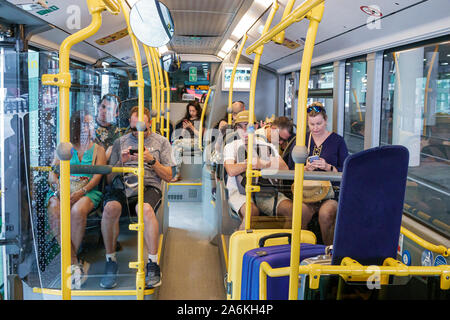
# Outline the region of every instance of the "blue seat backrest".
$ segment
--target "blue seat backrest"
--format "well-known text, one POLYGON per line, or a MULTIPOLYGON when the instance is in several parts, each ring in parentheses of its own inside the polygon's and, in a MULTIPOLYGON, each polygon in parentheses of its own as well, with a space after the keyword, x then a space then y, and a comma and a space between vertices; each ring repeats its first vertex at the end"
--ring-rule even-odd
POLYGON ((409 158, 409 151, 404 146, 384 146, 370 149, 348 156, 344 164, 334 236, 332 264, 336 265, 341 263, 342 258, 349 257, 364 265, 381 265, 386 257, 396 258, 404 201, 409 158))

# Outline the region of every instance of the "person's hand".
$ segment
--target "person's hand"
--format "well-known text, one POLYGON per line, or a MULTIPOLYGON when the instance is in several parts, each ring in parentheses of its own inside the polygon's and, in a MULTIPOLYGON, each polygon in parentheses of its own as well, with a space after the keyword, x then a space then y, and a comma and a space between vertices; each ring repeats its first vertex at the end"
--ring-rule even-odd
POLYGON ((130 161, 132 156, 131 157, 130 152, 129 150, 131 149, 131 145, 130 147, 127 148, 129 149, 121 150, 121 159, 122 163, 126 163, 126 162, 130 161))
POLYGON ((253 158, 252 164, 252 168, 255 170, 259 170, 264 169, 270 167, 271 162, 269 161, 262 160, 258 158, 253 158))
POLYGON ((307 161, 304 168, 305 168, 306 171, 313 171, 317 168, 314 166, 313 165, 313 164, 307 160, 307 161))
POLYGON ((70 195, 70 204, 72 205, 74 204, 85 195, 83 189, 81 189, 75 192, 70 195))
POLYGON ((145 146, 144 149, 144 162, 148 163, 149 162, 155 159, 154 158, 153 156, 145 146))
POLYGON ((322 158, 317 159, 319 160, 315 160, 312 162, 312 166, 318 169, 324 170, 327 171, 327 169, 329 166, 327 162, 322 158))

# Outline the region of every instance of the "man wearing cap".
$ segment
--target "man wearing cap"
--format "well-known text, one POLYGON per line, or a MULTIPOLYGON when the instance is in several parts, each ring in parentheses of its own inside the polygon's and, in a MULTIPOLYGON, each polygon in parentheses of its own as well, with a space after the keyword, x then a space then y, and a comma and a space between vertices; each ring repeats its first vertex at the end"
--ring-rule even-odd
MULTIPOLYGON (((245 226, 245 204, 246 200, 245 191, 242 190, 242 186, 238 185, 239 178, 247 169, 247 159, 246 151, 248 144, 248 135, 247 128, 249 120, 249 111, 241 111, 236 115, 235 122, 235 129, 238 133, 240 139, 231 142, 224 147, 224 167, 228 175, 227 184, 226 186, 229 194, 229 203, 233 210, 239 213, 243 219, 239 229, 243 230, 245 226)), ((273 215, 292 216, 292 201, 281 193, 274 194, 270 193, 256 192, 254 199, 255 203, 251 202, 251 215, 257 216, 262 212, 269 215, 273 215)), ((288 170, 287 166, 280 156, 276 147, 269 143, 255 139, 253 146, 253 151, 252 168, 258 170, 269 168, 274 170, 281 169, 288 170)))

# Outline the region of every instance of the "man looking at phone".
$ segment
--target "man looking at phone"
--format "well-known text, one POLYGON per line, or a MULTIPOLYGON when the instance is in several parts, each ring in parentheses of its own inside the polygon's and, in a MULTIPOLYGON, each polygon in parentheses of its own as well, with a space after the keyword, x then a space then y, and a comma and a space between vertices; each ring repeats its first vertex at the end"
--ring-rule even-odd
MULTIPOLYGON (((172 177, 172 168, 175 164, 172 160, 172 150, 169 141, 161 135, 151 132, 150 111, 145 107, 144 112, 144 123, 145 123, 143 156, 144 160, 144 208, 143 212, 144 220, 144 238, 148 252, 148 261, 146 269, 146 286, 151 288, 161 285, 161 276, 157 253, 159 237, 159 227, 155 212, 159 209, 161 198, 161 180, 170 181, 172 177)), ((107 178, 108 183, 104 200, 104 209, 102 217, 101 226, 106 252, 106 262, 104 275, 100 283, 101 287, 109 289, 114 288, 117 284, 118 265, 116 257, 115 246, 119 233, 119 219, 124 208, 137 210, 137 176, 130 174, 109 174, 107 178)), ((113 146, 109 164, 115 167, 138 167, 138 133, 137 129, 138 119, 138 106, 131 108, 130 117, 130 126, 131 132, 116 140, 113 146)))

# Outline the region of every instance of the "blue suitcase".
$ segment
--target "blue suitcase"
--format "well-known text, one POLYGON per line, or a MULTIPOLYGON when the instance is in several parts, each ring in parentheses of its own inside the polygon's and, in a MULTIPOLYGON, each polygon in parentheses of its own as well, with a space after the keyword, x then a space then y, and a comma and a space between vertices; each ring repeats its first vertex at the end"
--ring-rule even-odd
MULTIPOLYGON (((291 245, 281 245, 264 247, 265 240, 276 237, 289 237, 290 239, 291 234, 285 233, 279 233, 260 238, 259 247, 246 252, 243 258, 241 289, 241 300, 259 300, 259 280, 260 266, 263 261, 267 262, 272 268, 284 267, 288 267, 290 263, 290 257, 291 245)), ((284 277, 267 277, 267 300, 288 300, 289 276, 284 277)), ((302 243, 300 249, 300 262, 304 259, 319 255, 325 255, 325 245, 317 245, 302 243)))

